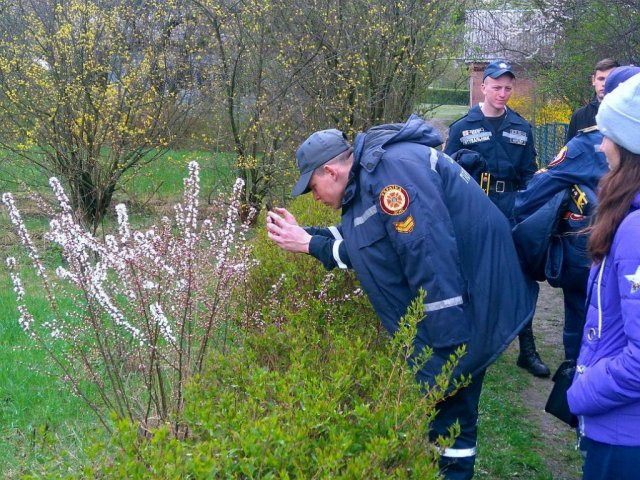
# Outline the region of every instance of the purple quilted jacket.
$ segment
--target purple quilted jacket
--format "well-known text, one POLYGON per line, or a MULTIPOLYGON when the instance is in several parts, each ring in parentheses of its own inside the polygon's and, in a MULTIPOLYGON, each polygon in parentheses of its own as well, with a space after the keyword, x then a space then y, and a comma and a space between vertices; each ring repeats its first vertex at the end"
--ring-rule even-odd
POLYGON ((629 213, 623 221, 615 235, 610 252, 602 262, 592 267, 588 287, 592 289, 578 362, 577 372, 572 386, 568 391, 568 400, 571 411, 579 416, 581 432, 588 438, 613 445, 640 446, 640 192, 635 198, 629 213))

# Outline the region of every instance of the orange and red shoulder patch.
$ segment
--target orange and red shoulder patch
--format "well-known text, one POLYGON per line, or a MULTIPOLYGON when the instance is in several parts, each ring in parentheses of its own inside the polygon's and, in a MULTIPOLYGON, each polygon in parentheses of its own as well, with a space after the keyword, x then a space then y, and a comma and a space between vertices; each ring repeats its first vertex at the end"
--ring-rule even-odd
POLYGON ((415 222, 412 215, 408 215, 406 219, 402 221, 396 222, 393 223, 394 227, 398 233, 410 233, 414 230, 415 222))
POLYGON ((556 156, 553 161, 548 164, 548 167, 552 167, 559 164, 560 163, 566 158, 567 150, 568 150, 566 145, 561 149, 556 156))
POLYGON ((398 185, 393 184, 385 187, 381 192, 379 198, 381 210, 390 215, 400 215, 406 211, 410 202, 409 196, 406 190, 402 187, 398 185))

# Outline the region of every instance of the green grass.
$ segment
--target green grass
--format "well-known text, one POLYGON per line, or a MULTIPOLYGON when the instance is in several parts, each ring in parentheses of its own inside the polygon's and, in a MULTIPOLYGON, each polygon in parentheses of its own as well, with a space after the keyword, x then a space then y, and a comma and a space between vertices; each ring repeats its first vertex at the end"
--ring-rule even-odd
POLYGON ((440 119, 450 121, 456 120, 466 114, 469 108, 468 106, 462 105, 439 105, 432 109, 430 105, 424 104, 417 107, 421 111, 425 111, 424 115, 425 119, 440 119))
POLYGON ((517 367, 513 356, 508 354, 501 357, 495 365, 489 368, 484 385, 480 405, 478 473, 478 479, 491 479, 516 478, 539 479, 550 478, 543 461, 533 447, 540 446, 542 441, 534 425, 526 417, 526 409, 522 397, 522 393, 528 385, 527 373, 517 367))
MULTIPOLYGON (((173 205, 181 201, 183 190, 183 180, 188 174, 188 162, 197 161, 200 166, 200 181, 201 197, 205 201, 220 192, 230 192, 236 178, 236 173, 233 167, 236 154, 221 152, 177 150, 170 150, 162 156, 150 163, 128 171, 124 174, 112 199, 112 207, 122 202, 128 206, 130 222, 135 225, 148 225, 154 216, 158 218, 164 215, 173 216, 173 205)), ((9 152, 0 150, 0 193, 7 191, 13 192, 28 229, 42 233, 46 228, 50 219, 40 213, 40 209, 25 190, 25 186, 47 198, 52 198, 51 188, 48 183, 48 174, 38 169, 24 159, 17 157, 9 152)), ((7 217, 5 209, 0 205, 0 252, 17 241, 7 217)), ((108 215, 106 219, 107 224, 114 219, 108 215)))
POLYGON ((124 188, 129 195, 140 197, 147 197, 154 195, 161 199, 171 199, 182 194, 183 186, 183 179, 188 174, 187 166, 190 161, 197 161, 200 165, 201 191, 207 193, 216 188, 229 187, 233 185, 233 173, 229 168, 235 156, 233 154, 198 151, 172 150, 159 159, 143 167, 137 172, 130 172, 125 178, 124 188))
MULTIPOLYGON (((17 478, 24 474, 42 469, 53 458, 63 458, 65 450, 73 457, 81 455, 83 442, 94 429, 95 418, 89 414, 83 402, 72 394, 60 371, 50 360, 44 351, 39 349, 18 324, 18 314, 11 282, 3 267, 0 277, 0 456, 3 460, 0 464, 0 478, 17 478)), ((37 316, 47 316, 48 305, 38 292, 28 292, 30 309, 37 316)), ((33 275, 26 267, 22 271, 24 283, 28 284, 33 275)))
POLYGON ((29 185, 38 190, 47 186, 47 178, 35 165, 7 150, 0 149, 0 188, 1 192, 22 190, 24 184, 29 185))
MULTIPOLYGON (((536 424, 530 419, 524 397, 533 380, 530 374, 516 366, 517 350, 510 348, 488 369, 480 402, 478 445, 478 454, 476 466, 476 479, 481 480, 497 480, 517 478, 536 480, 550 480, 562 478, 578 478, 581 462, 580 456, 573 448, 573 433, 567 428, 566 443, 559 450, 557 444, 551 444, 543 435, 536 424), (561 467, 569 476, 559 476, 560 472, 550 470, 547 463, 561 467)), ((551 356, 543 353, 543 358, 547 359, 551 356)))
MULTIPOLYGON (((125 193, 120 192, 120 197, 136 200, 145 201, 153 196, 162 199, 170 199, 181 194, 183 187, 182 179, 187 175, 187 166, 189 162, 195 160, 201 165, 201 190, 207 193, 212 190, 232 186, 236 174, 231 169, 235 155, 230 153, 202 151, 170 150, 162 156, 150 163, 128 171, 124 175, 120 185, 125 193)), ((0 191, 21 191, 24 183, 39 192, 49 192, 48 181, 49 174, 35 167, 32 163, 5 150, 0 152, 0 191)))

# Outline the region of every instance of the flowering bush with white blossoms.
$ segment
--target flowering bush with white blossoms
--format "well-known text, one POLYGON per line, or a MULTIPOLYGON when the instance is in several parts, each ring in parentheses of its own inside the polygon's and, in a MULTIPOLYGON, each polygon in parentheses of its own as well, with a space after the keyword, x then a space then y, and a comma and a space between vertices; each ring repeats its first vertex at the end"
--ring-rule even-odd
POLYGON ((183 418, 185 384, 193 376, 201 372, 208 352, 214 342, 231 318, 243 311, 234 290, 244 282, 253 263, 246 237, 248 222, 241 223, 239 218, 241 179, 236 182, 230 204, 219 198, 219 218, 200 219, 199 197, 199 165, 192 161, 184 185, 183 202, 175 207, 175 220, 164 217, 161 224, 145 231, 135 231, 129 224, 126 207, 121 204, 116 207, 118 231, 101 239, 88 232, 75 218, 68 199, 58 180, 52 177, 50 183, 60 207, 51 220, 45 240, 60 246, 63 260, 53 273, 45 264, 27 229, 11 194, 5 193, 2 199, 35 271, 38 285, 33 286, 44 292, 51 308, 44 319, 31 312, 16 259, 10 256, 6 262, 11 275, 18 304, 20 325, 40 347, 44 348, 64 373, 64 377, 96 414, 107 430, 111 431, 110 414, 138 422, 144 430, 165 424, 179 437, 188 434, 183 418))

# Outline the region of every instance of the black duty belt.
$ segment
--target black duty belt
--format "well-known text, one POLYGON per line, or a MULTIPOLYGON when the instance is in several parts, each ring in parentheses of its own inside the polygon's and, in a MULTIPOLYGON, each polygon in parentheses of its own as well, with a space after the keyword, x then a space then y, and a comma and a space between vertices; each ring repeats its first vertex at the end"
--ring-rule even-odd
POLYGON ((514 182, 509 181, 505 180, 496 180, 492 178, 490 173, 486 172, 482 172, 480 178, 480 185, 483 190, 487 195, 489 192, 500 193, 514 192, 518 190, 518 185, 514 182))

